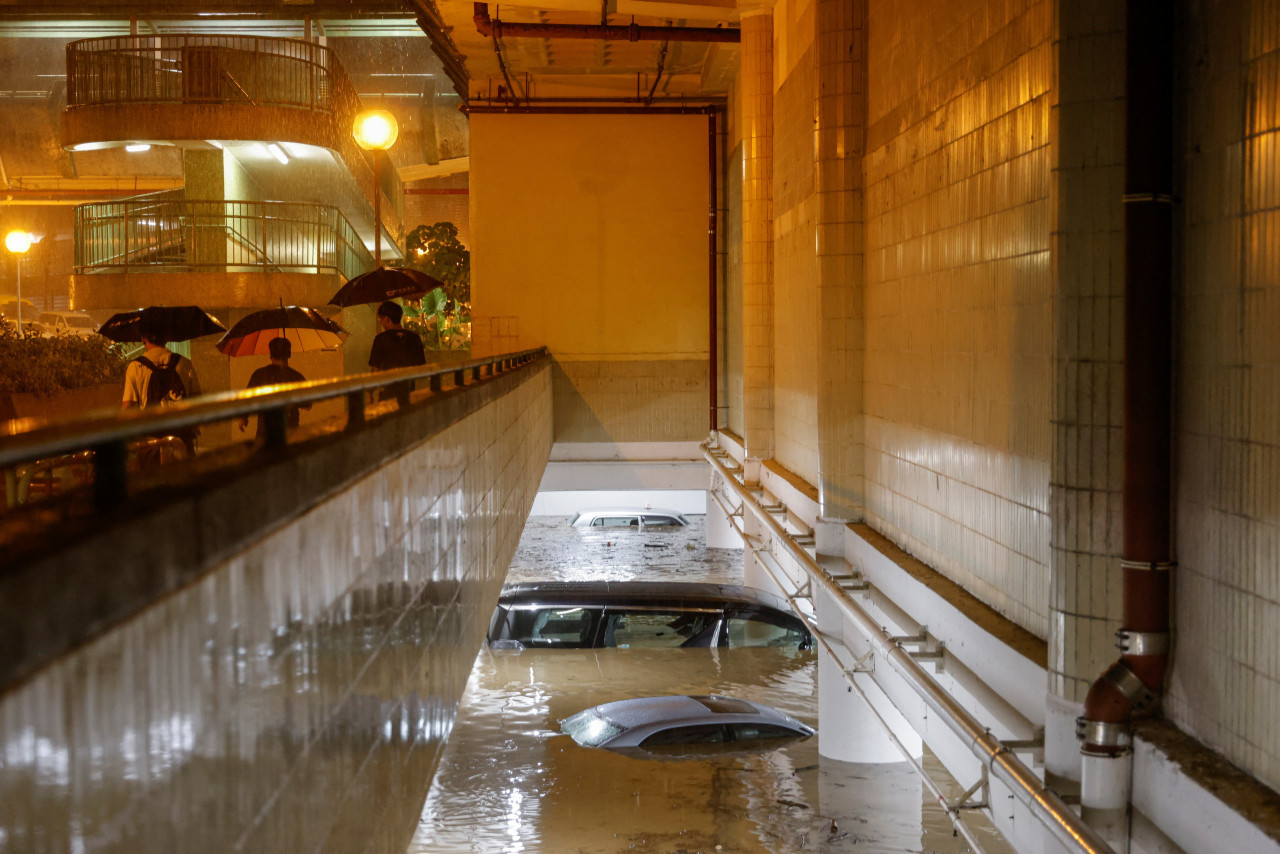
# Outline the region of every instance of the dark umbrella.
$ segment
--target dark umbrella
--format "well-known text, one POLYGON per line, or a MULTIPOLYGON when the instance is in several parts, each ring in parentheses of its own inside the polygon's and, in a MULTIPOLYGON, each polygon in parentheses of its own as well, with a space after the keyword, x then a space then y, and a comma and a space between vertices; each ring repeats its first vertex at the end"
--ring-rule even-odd
POLYGON ((328 304, 345 307, 361 304, 378 303, 396 298, 418 299, 435 288, 443 287, 443 283, 431 276, 410 268, 392 268, 381 267, 350 279, 334 296, 328 304))
POLYGON ((146 315, 149 323, 154 323, 157 330, 163 333, 167 341, 183 341, 225 331, 225 326, 198 306, 153 306, 142 309, 118 313, 102 324, 97 333, 115 342, 138 342, 142 340, 141 332, 142 316, 146 315))
POLYGON ((236 323, 217 343, 217 349, 228 356, 269 355, 269 341, 277 337, 283 337, 290 341, 292 352, 334 349, 348 337, 348 332, 316 309, 297 306, 283 306, 251 313, 236 323))

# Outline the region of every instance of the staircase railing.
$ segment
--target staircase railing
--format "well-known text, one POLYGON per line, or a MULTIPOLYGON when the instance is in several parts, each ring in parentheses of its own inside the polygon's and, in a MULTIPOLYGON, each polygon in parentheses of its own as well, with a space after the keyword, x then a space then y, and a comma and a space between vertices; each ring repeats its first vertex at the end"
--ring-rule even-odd
POLYGON ((349 279, 372 268, 372 257, 347 220, 336 207, 304 202, 192 200, 161 194, 77 206, 75 218, 75 271, 80 274, 135 272, 250 272, 254 270, 308 273, 335 272, 349 279))

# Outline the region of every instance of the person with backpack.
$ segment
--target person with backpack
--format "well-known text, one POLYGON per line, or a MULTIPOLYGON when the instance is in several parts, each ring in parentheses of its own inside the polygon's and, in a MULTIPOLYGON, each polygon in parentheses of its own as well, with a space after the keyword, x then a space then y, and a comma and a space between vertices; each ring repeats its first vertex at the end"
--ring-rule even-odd
MULTIPOLYGON (((122 410, 141 409, 166 405, 201 394, 199 382, 190 360, 167 349, 167 337, 162 327, 144 310, 140 320, 140 333, 145 350, 143 355, 129 362, 126 368, 122 410)), ((194 453, 196 434, 194 430, 188 434, 179 436, 187 447, 188 453, 194 453)))
MULTIPOLYGON (((374 338, 368 363, 371 369, 376 372, 414 366, 424 365, 426 361, 423 342, 417 334, 402 327, 403 308, 393 301, 383 301, 376 310, 376 319, 382 331, 374 338)), ((412 381, 407 381, 382 390, 378 398, 384 400, 395 395, 402 407, 408 404, 412 381)))

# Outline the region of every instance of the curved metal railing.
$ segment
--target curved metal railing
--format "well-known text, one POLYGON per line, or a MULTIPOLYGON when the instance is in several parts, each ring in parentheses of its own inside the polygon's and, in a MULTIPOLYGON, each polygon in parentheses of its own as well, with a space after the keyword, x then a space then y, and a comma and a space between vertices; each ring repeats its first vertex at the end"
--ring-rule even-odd
POLYGON ((102 510, 121 506, 128 494, 128 450, 131 443, 159 436, 179 435, 199 426, 256 415, 263 419, 265 444, 269 448, 287 445, 287 425, 291 408, 340 397, 346 399, 346 431, 358 430, 364 425, 369 394, 385 389, 403 405, 419 403, 408 398, 415 383, 422 383, 433 393, 445 392, 447 379, 454 388, 524 366, 547 355, 542 347, 443 366, 437 364, 347 377, 199 396, 170 406, 122 412, 102 411, 74 420, 45 424, 23 418, 0 423, 0 469, 78 453, 92 451, 94 504, 102 510))
POLYGON ((93 105, 140 103, 239 104, 282 106, 337 113, 354 112, 358 109, 358 96, 329 48, 303 40, 275 37, 205 34, 171 34, 151 36, 118 36, 78 40, 66 46, 68 109, 93 105))
POLYGON ((373 258, 350 224, 337 207, 307 202, 191 200, 166 192, 78 206, 75 211, 75 272, 79 274, 118 272, 336 272, 349 279, 373 268, 373 258))

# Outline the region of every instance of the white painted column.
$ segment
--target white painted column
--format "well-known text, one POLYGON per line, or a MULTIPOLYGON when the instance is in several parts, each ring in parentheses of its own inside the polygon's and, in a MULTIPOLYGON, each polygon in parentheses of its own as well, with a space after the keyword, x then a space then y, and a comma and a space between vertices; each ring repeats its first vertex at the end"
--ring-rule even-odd
POLYGON ((1081 816, 1093 829, 1097 831, 1117 854, 1129 854, 1129 805, 1131 789, 1133 754, 1128 748, 1122 754, 1112 756, 1081 752, 1081 816))
POLYGON ((721 502, 712 494, 719 476, 711 474, 712 488, 706 492, 705 530, 707 548, 742 549, 744 545, 741 538, 723 509, 721 502))
MULTIPOLYGON (((744 554, 744 583, 748 586, 777 593, 777 586, 772 580, 771 576, 761 563, 759 558, 751 549, 747 549, 744 554)), ((744 529, 748 538, 754 540, 758 545, 767 542, 770 535, 768 531, 753 512, 748 511, 743 514, 744 529)))
MULTIPOLYGON (((877 715, 887 722, 900 742, 915 757, 922 756, 923 746, 920 738, 867 675, 855 677, 875 705, 874 711, 850 685, 844 673, 845 665, 834 659, 820 643, 818 647, 819 682, 819 753, 822 757, 866 764, 904 763, 902 751, 891 741, 877 715)), ((846 632, 844 614, 824 589, 814 596, 819 630, 826 636, 848 637, 854 654, 861 655, 866 649, 865 643, 860 644, 846 632)))

